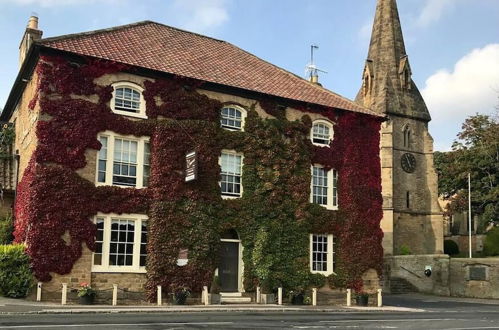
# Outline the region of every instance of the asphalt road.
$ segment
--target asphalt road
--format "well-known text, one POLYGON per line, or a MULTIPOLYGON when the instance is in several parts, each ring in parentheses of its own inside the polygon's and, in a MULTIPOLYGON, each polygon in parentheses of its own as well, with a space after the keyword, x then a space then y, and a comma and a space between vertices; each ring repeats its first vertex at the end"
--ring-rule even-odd
POLYGON ((176 313, 107 314, 42 314, 20 315, 0 315, 0 329, 121 329, 125 330, 132 329, 426 329, 452 330, 477 329, 499 329, 499 305, 470 303, 453 301, 446 301, 436 297, 419 297, 394 296, 385 298, 386 304, 426 309, 425 312, 338 312, 331 313, 311 312, 296 312, 246 313, 228 312, 176 313))

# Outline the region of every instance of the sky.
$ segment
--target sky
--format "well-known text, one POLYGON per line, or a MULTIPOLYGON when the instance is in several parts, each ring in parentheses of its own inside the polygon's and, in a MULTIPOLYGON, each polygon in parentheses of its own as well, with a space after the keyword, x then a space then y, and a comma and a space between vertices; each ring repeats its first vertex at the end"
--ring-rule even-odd
MULTIPOLYGON (((146 20, 150 20, 225 40, 270 62, 305 78, 305 67, 310 60, 310 44, 319 45, 314 55, 317 66, 326 72, 319 77, 323 86, 353 100, 361 84, 361 74, 367 54, 376 0, 97 0, 0 0, 0 107, 4 106, 18 71, 18 48, 30 15, 34 13, 39 16, 39 27, 47 37, 111 27, 146 20)), ((398 0, 401 21, 414 80, 422 93, 431 114, 430 131, 435 143, 434 148, 441 151, 449 150, 465 118, 476 113, 491 114, 499 103, 499 0, 398 0)))

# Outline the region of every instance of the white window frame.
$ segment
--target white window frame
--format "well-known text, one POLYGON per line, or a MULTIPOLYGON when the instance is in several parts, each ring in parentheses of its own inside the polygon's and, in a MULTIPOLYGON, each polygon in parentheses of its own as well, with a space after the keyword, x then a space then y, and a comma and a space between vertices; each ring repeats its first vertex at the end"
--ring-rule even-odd
MULTIPOLYGON (((144 156, 145 144, 149 142, 149 137, 138 137, 130 135, 120 135, 110 131, 105 131, 98 134, 98 139, 101 137, 107 137, 106 169, 105 182, 98 182, 99 166, 99 151, 97 151, 95 184, 98 186, 111 185, 126 188, 145 188, 143 180, 144 178, 144 156), (122 185, 113 184, 113 174, 114 152, 115 138, 137 142, 137 158, 136 181, 135 187, 122 185)), ((149 167, 151 166, 149 161, 149 167)))
POLYGON ((142 230, 142 222, 148 221, 147 215, 141 214, 121 214, 109 213, 111 214, 98 213, 93 219, 95 224, 99 218, 104 220, 104 227, 102 247, 102 256, 101 265, 94 265, 94 257, 95 253, 92 253, 92 263, 91 272, 106 272, 129 273, 146 273, 146 269, 145 266, 140 266, 140 253, 142 230), (135 221, 134 228, 133 263, 132 266, 123 266, 109 265, 109 260, 111 237, 111 224, 114 219, 119 220, 131 220, 135 221))
POLYGON ((313 120, 312 127, 310 130, 310 138, 313 145, 315 145, 325 147, 330 147, 330 144, 333 139, 334 134, 333 125, 331 122, 321 119, 319 119, 314 121, 313 120), (318 124, 324 125, 329 128, 329 142, 326 144, 322 143, 314 142, 314 126, 318 124))
POLYGON ((126 116, 144 119, 148 119, 147 118, 145 110, 146 109, 145 104, 145 100, 143 94, 144 89, 140 86, 136 84, 127 81, 125 82, 117 82, 111 85, 113 86, 112 98, 110 104, 111 108, 114 113, 126 116), (119 88, 129 88, 139 92, 140 96, 139 112, 136 113, 122 110, 115 109, 115 105, 116 91, 119 88))
POLYGON ((243 183, 242 181, 243 173, 244 155, 241 153, 239 153, 234 150, 222 150, 221 154, 219 158, 219 165, 221 170, 220 177, 219 185, 220 189, 220 192, 223 199, 234 199, 242 197, 243 193, 243 183), (241 171, 240 178, 241 182, 240 183, 240 191, 239 195, 224 195, 221 191, 221 185, 222 165, 222 154, 227 154, 241 157, 241 168, 240 173, 241 171))
POLYGON ((322 274, 326 276, 333 274, 335 274, 334 269, 334 253, 335 255, 334 246, 334 238, 332 234, 327 234, 310 234, 309 237, 309 267, 311 273, 315 273, 322 274), (313 235, 327 235, 327 259, 326 263, 327 269, 326 271, 321 271, 313 270, 313 235))
POLYGON ((245 121, 247 116, 247 112, 243 107, 232 104, 225 104, 220 110, 220 126, 224 129, 231 131, 244 131, 245 125, 245 121), (223 126, 221 120, 222 122, 222 110, 225 108, 232 108, 237 110, 241 112, 241 127, 240 129, 236 127, 231 127, 223 126))
MULTIPOLYGON (((339 201, 338 186, 339 175, 337 170, 332 168, 327 172, 327 204, 318 204, 330 210, 338 210, 339 201), (336 180, 337 178, 336 187, 334 184, 334 178, 336 172, 336 180)), ((310 195, 310 203, 315 203, 313 198, 314 194, 313 189, 313 173, 314 167, 320 168, 324 168, 324 166, 317 164, 313 164, 311 167, 310 195)))

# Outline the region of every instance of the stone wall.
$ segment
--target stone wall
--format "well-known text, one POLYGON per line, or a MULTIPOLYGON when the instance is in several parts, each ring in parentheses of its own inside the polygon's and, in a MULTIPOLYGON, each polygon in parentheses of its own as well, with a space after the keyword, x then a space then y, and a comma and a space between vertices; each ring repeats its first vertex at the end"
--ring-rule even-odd
POLYGON ((471 259, 465 258, 452 258, 450 264, 450 293, 452 296, 465 297, 499 299, 499 258, 476 258, 471 259))
POLYGON ((410 255, 408 256, 391 256, 385 258, 385 271, 384 275, 383 288, 385 292, 390 292, 394 284, 402 280, 407 282, 419 292, 438 295, 463 297, 482 298, 499 299, 499 258, 451 258, 447 255, 410 255), (431 267, 432 273, 430 277, 425 276, 424 271, 427 266, 431 267))
MULTIPOLYGON (((451 236, 445 237, 445 240, 451 240, 457 243, 460 253, 464 253, 468 254, 469 248, 469 236, 467 235, 455 235, 451 236)), ((485 239, 486 235, 477 235, 473 234, 472 237, 472 252, 479 252, 483 251, 483 246, 485 239)))
POLYGON ((401 279, 405 280, 414 286, 420 292, 441 295, 449 295, 449 265, 450 259, 448 255, 409 255, 405 256, 393 256, 385 258, 385 270, 383 288, 385 292, 391 292, 390 287, 391 282, 401 279), (432 270, 432 275, 428 278, 424 273, 426 266, 430 266, 432 270))

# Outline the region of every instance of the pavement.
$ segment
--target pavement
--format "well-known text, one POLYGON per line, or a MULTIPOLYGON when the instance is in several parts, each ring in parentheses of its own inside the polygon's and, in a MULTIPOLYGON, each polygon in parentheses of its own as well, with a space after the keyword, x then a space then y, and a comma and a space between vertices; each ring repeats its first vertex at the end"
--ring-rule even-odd
POLYGON ((182 306, 174 305, 124 305, 120 306, 100 305, 85 306, 81 305, 64 305, 53 303, 29 301, 21 299, 13 299, 0 297, 0 314, 74 314, 97 313, 181 313, 204 312, 325 312, 406 312, 414 313, 423 312, 441 307, 450 308, 465 307, 475 305, 488 305, 494 310, 499 311, 499 300, 431 296, 420 294, 408 294, 404 295, 390 295, 383 298, 385 305, 381 307, 338 306, 280 305, 243 304, 231 305, 186 305, 182 306))

